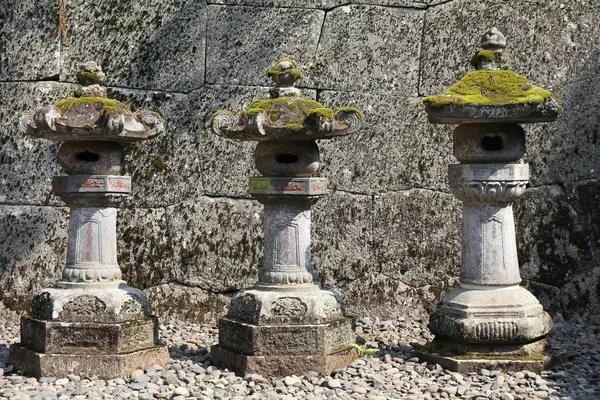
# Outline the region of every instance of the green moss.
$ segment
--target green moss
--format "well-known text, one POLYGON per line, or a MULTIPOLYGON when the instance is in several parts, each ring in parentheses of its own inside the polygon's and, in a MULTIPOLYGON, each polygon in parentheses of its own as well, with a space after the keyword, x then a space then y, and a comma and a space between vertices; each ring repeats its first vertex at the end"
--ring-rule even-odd
POLYGON ((263 112, 267 110, 260 108, 250 108, 244 111, 244 116, 254 116, 263 112))
POLYGON ((471 60, 471 64, 475 66, 481 61, 497 61, 499 57, 498 53, 492 50, 481 50, 474 55, 471 60))
POLYGON ((299 124, 290 123, 283 126, 284 129, 292 131, 298 131, 303 127, 299 124))
POLYGON ((83 126, 83 129, 89 131, 93 130, 95 126, 93 125, 95 124, 88 123, 83 126))
POLYGON ((220 114, 229 114, 232 118, 236 119, 236 115, 230 111, 226 110, 218 110, 212 115, 211 120, 211 126, 212 124, 213 126, 215 117, 220 114))
POLYGON ((472 66, 477 67, 483 63, 491 63, 493 62, 500 63, 500 65, 507 67, 511 65, 514 60, 513 56, 510 52, 501 50, 497 51, 491 50, 482 50, 473 55, 470 61, 472 66))
POLYGON ((74 91, 74 97, 80 98, 78 97, 84 97, 85 95, 85 91, 82 89, 78 89, 74 91))
POLYGON ((100 72, 90 72, 82 70, 78 70, 77 73, 83 75, 87 79, 90 81, 97 81, 98 79, 103 77, 103 74, 100 72))
POLYGON ((303 75, 301 71, 297 68, 298 66, 297 62, 289 58, 286 57, 282 58, 274 65, 267 71, 267 75, 275 82, 279 85, 279 76, 284 73, 288 73, 291 74, 295 81, 302 79, 303 75), (294 68, 290 69, 283 70, 278 64, 285 61, 290 62, 294 65, 294 68))
POLYGON ((467 105, 496 105, 519 104, 539 104, 553 96, 551 92, 530 84, 526 78, 511 71, 497 70, 493 71, 483 70, 477 70, 469 73, 442 95, 424 97, 423 104, 433 107, 442 107, 453 104, 462 106, 467 105))
POLYGON ((446 357, 450 357, 461 360, 481 359, 488 360, 509 360, 532 361, 537 361, 543 359, 544 354, 523 354, 519 355, 511 354, 489 353, 461 351, 457 348, 449 349, 433 342, 429 342, 418 349, 420 350, 432 353, 436 353, 446 357))
POLYGON ((301 110, 305 116, 309 115, 316 109, 324 109, 323 105, 313 100, 295 97, 281 97, 273 99, 270 98, 258 100, 252 103, 244 113, 244 115, 255 115, 260 112, 266 111, 270 113, 277 112, 281 115, 283 113, 288 110, 293 111, 297 109, 301 110))
POLYGON ((157 155, 152 159, 152 163, 155 169, 159 171, 163 171, 163 170, 167 169, 167 165, 164 161, 162 157, 157 155))
POLYGON ((320 108, 316 108, 311 110, 309 115, 317 115, 327 120, 333 120, 334 116, 334 114, 333 110, 326 108, 322 107, 320 108))
POLYGON ((132 113, 128 106, 115 100, 101 97, 85 97, 77 98, 71 97, 56 103, 56 107, 63 113, 70 111, 80 106, 90 105, 97 107, 102 107, 103 113, 107 115, 126 114, 132 113))
POLYGON ((334 118, 334 112, 313 100, 290 96, 285 97, 262 99, 254 102, 244 111, 243 116, 248 117, 253 117, 260 113, 264 113, 270 116, 271 122, 278 122, 286 129, 297 131, 301 129, 307 116, 317 116, 324 120, 332 121, 334 118))
POLYGON ((356 113, 359 117, 360 121, 364 121, 364 115, 361 111, 356 108, 352 107, 342 107, 335 112, 333 116, 335 120, 336 119, 338 118, 339 114, 344 113, 356 113))

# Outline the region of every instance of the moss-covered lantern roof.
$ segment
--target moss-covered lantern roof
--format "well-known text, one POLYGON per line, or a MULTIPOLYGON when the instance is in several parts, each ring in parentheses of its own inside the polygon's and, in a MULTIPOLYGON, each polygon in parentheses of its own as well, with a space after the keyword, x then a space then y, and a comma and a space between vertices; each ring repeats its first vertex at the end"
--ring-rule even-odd
POLYGON ((483 35, 481 42, 482 49, 471 58, 471 63, 476 69, 465 76, 458 82, 449 88, 444 94, 425 97, 423 101, 430 123, 453 124, 491 122, 523 123, 550 122, 556 118, 560 110, 558 99, 549 91, 531 84, 527 78, 510 70, 513 62, 513 55, 505 50, 506 40, 503 34, 494 27, 483 35))
POLYGON ((288 58, 282 58, 266 72, 276 85, 270 92, 270 97, 258 100, 249 105, 241 114, 237 115, 230 111, 220 110, 213 114, 211 121, 211 127, 214 133, 227 138, 249 141, 288 140, 304 140, 325 139, 349 134, 363 121, 363 114, 355 108, 349 107, 344 107, 334 111, 315 101, 300 96, 300 90, 294 87, 295 83, 304 77, 296 62, 288 58))
POLYGON ((164 122, 159 114, 151 111, 142 111, 132 112, 130 107, 116 100, 108 98, 106 89, 101 85, 105 76, 101 67, 96 63, 91 61, 81 65, 76 73, 78 81, 82 86, 74 91, 73 97, 62 100, 53 105, 44 106, 34 111, 24 111, 18 120, 22 131, 31 136, 60 141, 85 140, 97 140, 127 142, 143 140, 158 136, 164 132, 164 122))

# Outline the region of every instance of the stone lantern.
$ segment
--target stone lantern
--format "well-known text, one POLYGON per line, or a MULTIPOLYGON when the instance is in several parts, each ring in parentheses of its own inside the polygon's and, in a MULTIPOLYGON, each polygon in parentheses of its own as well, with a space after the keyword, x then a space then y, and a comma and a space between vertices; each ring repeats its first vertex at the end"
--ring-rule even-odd
POLYGON ((21 130, 30 136, 63 142, 58 153, 58 160, 67 175, 53 177, 53 190, 70 208, 66 267, 54 288, 43 289, 34 296, 30 313, 21 317, 21 342, 10 347, 10 361, 17 369, 34 376, 64 376, 71 374, 109 378, 124 376, 137 369, 144 369, 150 365, 168 362, 169 356, 166 347, 158 342, 157 318, 150 313, 148 301, 143 291, 126 286, 117 262, 116 231, 116 210, 131 191, 131 177, 121 175, 124 144, 149 139, 164 133, 163 121, 159 114, 149 111, 132 112, 128 106, 107 97, 106 89, 100 85, 104 77, 101 67, 93 61, 82 65, 77 72, 77 79, 83 86, 76 90, 74 96, 37 110, 24 112, 19 121, 21 130))
POLYGON ((315 140, 347 135, 361 124, 362 114, 354 108, 343 108, 335 112, 315 101, 300 97, 300 92, 293 84, 303 76, 295 61, 285 58, 277 62, 267 73, 277 86, 270 91, 270 98, 256 101, 238 116, 228 111, 218 111, 212 118, 211 124, 213 132, 225 138, 258 142, 255 151, 255 166, 262 176, 250 178, 249 193, 264 205, 264 263, 259 269, 259 279, 253 288, 239 292, 232 300, 226 316, 219 321, 219 345, 212 348, 213 363, 235 370, 238 374, 257 373, 266 376, 280 376, 303 373, 310 370, 328 375, 334 368, 344 367, 350 362, 354 354, 355 333, 350 318, 346 317, 341 298, 337 292, 321 288, 317 281, 317 274, 311 264, 310 230, 311 221, 310 206, 327 193, 327 179, 315 177, 320 165, 319 149, 315 140))
POLYGON ((518 285, 521 281, 518 262, 512 204, 525 191, 529 176, 529 166, 519 162, 525 152, 525 132, 519 124, 554 121, 561 107, 551 92, 530 84, 526 78, 509 70, 513 59, 512 54, 505 50, 506 39, 495 27, 485 33, 481 42, 483 49, 475 54, 470 62, 477 70, 469 73, 442 95, 427 97, 423 100, 430 122, 441 124, 458 124, 453 133, 454 155, 461 163, 449 165, 449 182, 451 193, 463 202, 462 255, 459 287, 452 290, 443 298, 430 319, 430 329, 436 336, 430 348, 447 357, 434 360, 449 369, 464 370, 481 368, 481 362, 473 361, 478 358, 505 359, 492 363, 494 367, 541 369, 544 361, 543 352, 546 345, 545 337, 552 328, 551 319, 539 302, 529 291, 518 285), (459 361, 451 355, 460 355, 462 360, 472 358, 472 362, 459 361))

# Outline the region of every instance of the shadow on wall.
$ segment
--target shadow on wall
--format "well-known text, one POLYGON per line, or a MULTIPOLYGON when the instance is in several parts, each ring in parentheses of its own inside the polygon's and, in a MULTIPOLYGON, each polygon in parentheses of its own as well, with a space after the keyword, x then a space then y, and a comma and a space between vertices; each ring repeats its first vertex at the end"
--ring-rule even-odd
MULTIPOLYGON (((133 86, 139 88, 184 92, 188 92, 202 87, 204 83, 205 69, 205 36, 206 4, 202 1, 189 0, 184 2, 176 12, 169 14, 160 12, 161 8, 159 4, 155 5, 159 11, 155 17, 159 21, 157 29, 135 46, 136 55, 132 59, 130 71, 130 78, 134 81, 133 86)), ((182 2, 175 2, 176 6, 182 2)))
POLYGON ((57 279, 61 274, 65 262, 66 248, 66 237, 68 210, 64 208, 26 206, 0 206, 0 225, 4 227, 0 231, 0 279, 7 290, 0 290, 0 301, 13 311, 28 312, 32 293, 44 287, 53 286, 57 279))
MULTIPOLYGON (((557 121, 528 129, 527 140, 528 153, 525 159, 531 166, 531 186, 524 196, 515 205, 515 218, 517 222, 517 237, 519 260, 524 282, 540 300, 549 312, 562 312, 566 317, 576 314, 597 314, 600 310, 600 212, 598 205, 600 198, 600 181, 597 177, 600 170, 600 123, 597 113, 599 102, 600 78, 593 76, 589 78, 582 78, 553 89, 564 107, 557 121)), ((600 49, 596 49, 592 58, 600 57, 600 49)))

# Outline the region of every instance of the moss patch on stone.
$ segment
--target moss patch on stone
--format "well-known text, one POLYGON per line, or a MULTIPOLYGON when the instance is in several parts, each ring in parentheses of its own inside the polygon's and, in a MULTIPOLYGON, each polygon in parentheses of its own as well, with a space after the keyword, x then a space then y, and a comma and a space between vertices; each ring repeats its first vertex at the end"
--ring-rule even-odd
POLYGON ((360 121, 364 121, 364 115, 359 109, 352 107, 342 107, 335 112, 333 116, 336 120, 338 118, 341 113, 354 113, 358 115, 360 120, 360 121))
POLYGON ((265 113, 270 119, 271 123, 277 123, 286 129, 299 130, 308 116, 315 115, 319 116, 323 120, 327 120, 331 121, 335 118, 333 110, 327 108, 318 102, 310 99, 288 96, 289 97, 270 98, 258 100, 254 102, 243 112, 243 116, 248 117, 253 117, 260 113, 265 113))
POLYGON ((506 360, 529 361, 538 361, 544 359, 544 353, 525 354, 509 354, 466 351, 461 351, 457 348, 450 349, 435 343, 430 342, 417 349, 425 352, 441 354, 441 356, 454 358, 460 360, 506 360))
POLYGON ((497 70, 493 71, 483 70, 477 70, 469 73, 442 95, 424 97, 423 102, 426 106, 437 107, 442 107, 455 104, 460 106, 471 105, 498 105, 521 104, 540 104, 554 95, 549 91, 530 84, 527 78, 511 71, 497 70))
POLYGON ((75 98, 71 97, 60 101, 55 105, 63 114, 73 110, 81 106, 91 106, 101 108, 105 115, 130 114, 132 113, 128 106, 116 100, 100 97, 85 97, 75 98))
POLYGON ((102 72, 93 72, 85 71, 81 69, 77 71, 78 76, 79 74, 85 77, 88 81, 95 82, 104 78, 104 73, 102 72))
POLYGON ((293 77, 295 81, 302 79, 303 75, 301 71, 297 68, 298 66, 297 62, 289 58, 285 57, 281 59, 267 71, 267 74, 275 83, 279 84, 279 76, 284 73, 289 74, 293 77), (295 68, 283 70, 278 64, 282 62, 289 62, 293 64, 295 68))
POLYGON ((226 114, 230 115, 235 121, 236 116, 233 112, 226 110, 218 110, 212 115, 211 120, 211 126, 214 125, 214 118, 221 114, 226 114))
POLYGON ((301 131, 299 130, 303 127, 301 125, 292 123, 291 124, 287 124, 282 127, 285 129, 291 131, 296 131, 294 132, 301 131))
POLYGON ((161 156, 157 155, 152 159, 152 163, 155 169, 159 171, 163 171, 163 170, 167 169, 167 165, 164 160, 161 156))
POLYGON ((333 120, 334 116, 334 114, 333 110, 323 107, 321 108, 316 108, 312 110, 309 114, 310 115, 318 116, 326 120, 333 120))

